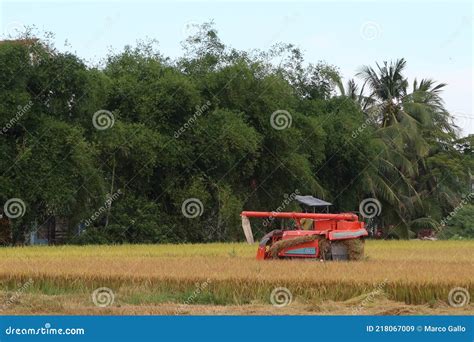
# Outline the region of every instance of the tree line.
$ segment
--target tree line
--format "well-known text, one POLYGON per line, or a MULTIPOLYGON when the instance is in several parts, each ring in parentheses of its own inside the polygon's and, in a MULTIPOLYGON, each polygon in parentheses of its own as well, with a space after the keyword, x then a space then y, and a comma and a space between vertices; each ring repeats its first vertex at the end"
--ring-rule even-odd
MULTIPOLYGON (((63 225, 64 243, 141 243, 243 241, 239 213, 243 210, 275 210, 283 205, 287 211, 299 209, 294 201, 285 201, 292 193, 309 194, 333 203, 333 211, 359 211, 363 199, 376 199, 380 208, 369 223, 382 229, 383 234, 407 238, 429 228, 442 237, 474 237, 474 209, 472 202, 473 136, 461 137, 452 116, 444 106, 442 92, 446 85, 430 79, 409 80, 403 75, 407 63, 403 58, 363 67, 345 84, 337 67, 326 62, 306 63, 302 51, 290 44, 277 44, 267 51, 241 51, 223 44, 213 24, 205 24, 183 42, 183 56, 174 59, 163 56, 152 42, 141 42, 118 53, 110 53, 100 66, 90 66, 73 53, 58 51, 47 38, 39 39, 27 34, 20 39, 0 42, 0 201, 3 205, 3 217, 12 228, 12 243, 23 243, 28 233, 48 224, 63 225)), ((256 235, 272 228, 266 225, 256 235)))

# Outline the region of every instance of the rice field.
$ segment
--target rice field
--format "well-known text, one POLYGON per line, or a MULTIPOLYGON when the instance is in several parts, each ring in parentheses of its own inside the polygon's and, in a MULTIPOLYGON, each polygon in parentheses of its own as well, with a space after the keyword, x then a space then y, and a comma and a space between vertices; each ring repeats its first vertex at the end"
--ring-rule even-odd
POLYGON ((239 243, 152 245, 17 247, 0 248, 0 301, 0 314, 309 314, 474 314, 473 302, 457 307, 449 304, 449 292, 455 288, 463 288, 474 299, 474 241, 379 241, 369 240, 366 244, 366 256, 362 261, 342 262, 322 262, 311 260, 289 260, 255 261, 256 246, 239 243), (92 300, 94 291, 100 288, 107 288, 112 299, 102 306, 92 300), (284 288, 286 292, 285 305, 272 305, 272 292, 277 288, 284 288))

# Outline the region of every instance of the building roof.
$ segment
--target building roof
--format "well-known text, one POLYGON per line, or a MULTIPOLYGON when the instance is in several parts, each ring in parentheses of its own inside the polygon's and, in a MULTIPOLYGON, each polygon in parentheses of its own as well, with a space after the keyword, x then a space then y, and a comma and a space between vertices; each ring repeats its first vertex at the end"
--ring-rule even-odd
POLYGON ((305 196, 303 196, 297 195, 296 197, 295 195, 296 202, 297 201, 302 204, 312 207, 329 206, 330 206, 333 204, 320 199, 319 199, 309 195, 305 196))

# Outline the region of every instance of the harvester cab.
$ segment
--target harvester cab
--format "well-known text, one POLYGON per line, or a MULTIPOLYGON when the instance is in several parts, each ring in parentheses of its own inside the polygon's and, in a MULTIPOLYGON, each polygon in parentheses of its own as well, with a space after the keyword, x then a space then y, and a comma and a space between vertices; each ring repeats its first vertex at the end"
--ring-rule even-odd
POLYGON ((364 237, 368 235, 363 222, 359 220, 357 215, 353 213, 330 214, 328 208, 333 204, 310 196, 296 196, 295 198, 303 207, 311 209, 312 212, 267 212, 245 211, 241 213, 243 231, 248 243, 254 243, 253 235, 249 218, 282 219, 289 219, 294 221, 294 230, 274 230, 266 234, 261 240, 258 247, 257 256, 258 260, 294 258, 311 258, 321 260, 358 260, 364 257, 364 237), (324 210, 327 212, 315 212, 319 211, 324 210))

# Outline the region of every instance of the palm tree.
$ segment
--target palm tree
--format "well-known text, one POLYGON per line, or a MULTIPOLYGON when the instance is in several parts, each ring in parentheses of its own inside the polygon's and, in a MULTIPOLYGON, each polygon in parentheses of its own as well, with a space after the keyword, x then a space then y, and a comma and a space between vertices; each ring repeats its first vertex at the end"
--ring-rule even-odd
POLYGON ((345 88, 339 78, 338 80, 334 82, 338 88, 342 96, 347 97, 351 99, 356 103, 357 103, 361 110, 366 111, 369 106, 373 105, 373 99, 364 95, 364 91, 366 83, 365 83, 359 88, 354 79, 350 79, 347 84, 345 88))
POLYGON ((424 141, 421 135, 413 134, 424 128, 435 129, 445 133, 454 133, 454 127, 449 112, 444 108, 444 104, 440 94, 446 84, 442 83, 438 84, 429 79, 423 79, 419 82, 415 79, 413 83, 412 92, 408 91, 409 81, 402 75, 407 63, 403 58, 390 63, 384 62, 382 66, 377 63, 377 70, 367 66, 362 67, 357 76, 361 77, 370 92, 368 96, 371 104, 368 109, 379 114, 381 118, 381 128, 393 127, 399 129, 399 133, 406 137, 418 146, 424 141))
POLYGON ((356 75, 363 79, 370 89, 369 97, 375 102, 374 106, 381 108, 380 112, 383 116, 382 127, 388 126, 392 123, 401 121, 401 103, 406 93, 408 83, 401 73, 405 67, 406 63, 404 59, 400 59, 389 65, 386 61, 382 67, 377 63, 378 72, 371 67, 367 66, 362 67, 361 71, 356 75))
POLYGON ((368 116, 376 117, 371 121, 376 127, 376 137, 381 147, 381 153, 373 163, 373 168, 366 173, 365 181, 370 192, 380 197, 389 204, 386 213, 397 221, 401 235, 408 237, 410 230, 425 225, 433 226, 434 220, 429 216, 428 209, 424 205, 423 197, 435 198, 440 195, 435 191, 442 191, 445 197, 452 196, 454 191, 444 188, 438 189, 438 184, 429 177, 430 172, 427 160, 439 148, 439 144, 452 144, 457 135, 450 114, 445 108, 440 94, 446 84, 436 84, 433 80, 423 79, 419 82, 415 79, 410 93, 409 83, 403 74, 407 63, 403 58, 390 63, 376 64, 376 69, 365 65, 357 75, 364 81, 362 91, 358 93, 358 89, 354 82, 349 83, 345 95, 355 100, 368 116), (368 96, 363 95, 364 89, 368 89, 368 96))

